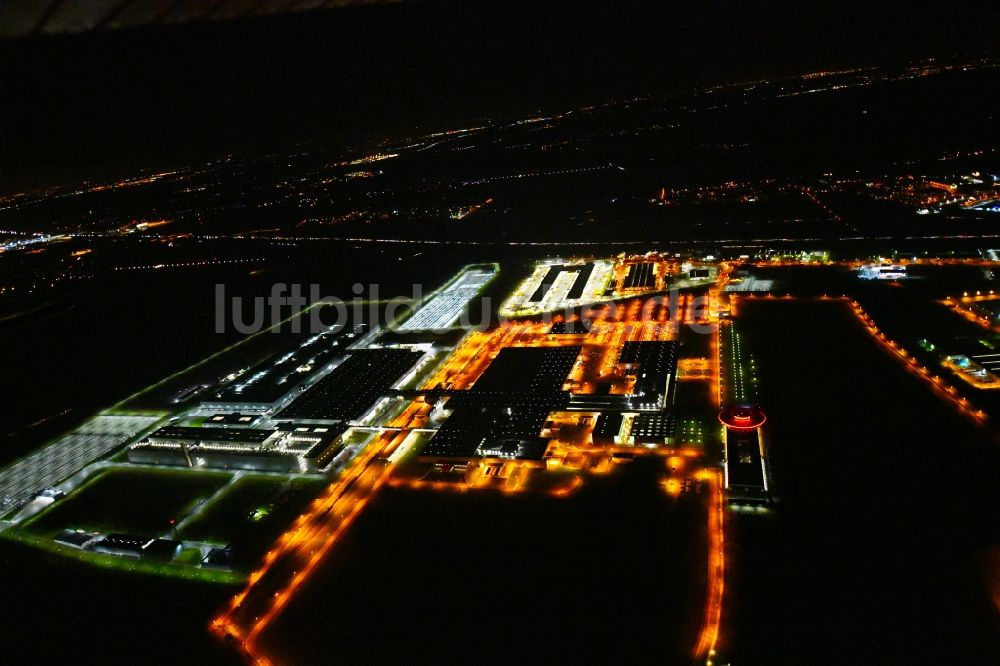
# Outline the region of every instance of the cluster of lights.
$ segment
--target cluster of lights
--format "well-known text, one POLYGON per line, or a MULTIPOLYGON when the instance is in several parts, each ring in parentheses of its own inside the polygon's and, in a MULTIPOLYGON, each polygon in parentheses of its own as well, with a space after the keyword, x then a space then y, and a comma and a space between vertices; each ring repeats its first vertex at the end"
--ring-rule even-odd
POLYGON ((45 244, 57 240, 65 239, 65 236, 57 236, 45 234, 37 234, 27 238, 11 240, 0 244, 0 253, 7 251, 11 251, 37 245, 45 244))
POLYGON ((984 424, 988 416, 981 410, 975 409, 967 399, 959 396, 957 390, 936 375, 932 375, 928 369, 917 361, 914 357, 883 333, 857 301, 851 301, 852 311, 868 332, 882 348, 901 360, 910 373, 930 386, 935 394, 953 406, 958 412, 978 425, 984 424))
POLYGON ((558 175, 565 175, 614 169, 625 170, 612 164, 608 164, 600 166, 538 172, 532 172, 484 178, 472 181, 466 181, 462 182, 463 186, 477 185, 510 180, 558 175))
POLYGON ((994 328, 995 321, 993 317, 983 314, 972 309, 972 305, 977 302, 997 300, 1000 296, 995 294, 994 289, 987 292, 977 291, 972 296, 968 291, 964 292, 960 298, 955 298, 948 296, 941 302, 946 305, 951 307, 957 313, 976 324, 990 330, 994 328))
POLYGON ((151 270, 170 268, 182 268, 199 267, 221 265, 242 264, 262 261, 263 260, 255 257, 250 259, 214 260, 206 260, 194 262, 182 262, 116 267, 114 271, 128 271, 151 270))
POLYGON ((705 469, 696 474, 696 479, 709 481, 710 487, 710 498, 711 504, 708 515, 709 524, 708 537, 708 587, 701 630, 693 655, 695 659, 705 659, 706 666, 712 666, 712 660, 715 655, 720 632, 724 584, 725 558, 724 545, 724 499, 721 476, 718 469, 705 469))
POLYGON ((314 501, 305 514, 301 515, 265 556, 262 566, 250 575, 246 587, 232 599, 228 607, 210 626, 214 632, 235 637, 251 662, 257 664, 271 664, 271 660, 260 652, 256 644, 257 638, 287 604, 326 554, 335 544, 389 477, 395 466, 387 457, 409 436, 409 427, 429 410, 429 406, 413 401, 391 424, 398 432, 384 433, 376 444, 367 448, 321 496, 314 501), (267 573, 275 571, 275 566, 290 561, 295 563, 277 591, 263 590, 257 586, 267 573))
POLYGON ((695 419, 685 419, 680 421, 678 430, 679 434, 679 441, 701 445, 704 443, 704 432, 702 423, 695 419))
POLYGON ((727 329, 729 333, 728 355, 729 359, 732 399, 738 402, 745 402, 756 398, 755 384, 757 383, 755 362, 752 357, 744 361, 742 344, 740 334, 731 324, 727 329))
POLYGON ((398 153, 376 153, 351 160, 340 162, 335 166, 355 166, 375 163, 400 157, 398 153))

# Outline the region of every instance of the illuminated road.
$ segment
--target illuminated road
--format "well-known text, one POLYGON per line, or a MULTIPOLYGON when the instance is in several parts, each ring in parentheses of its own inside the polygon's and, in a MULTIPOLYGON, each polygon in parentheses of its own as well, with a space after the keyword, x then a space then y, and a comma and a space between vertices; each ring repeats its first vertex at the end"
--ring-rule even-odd
POLYGON ((271 664, 270 660, 257 649, 256 642, 259 636, 288 603, 295 593, 388 478, 393 467, 390 456, 411 434, 409 426, 429 409, 424 403, 414 402, 392 424, 400 431, 384 433, 372 441, 336 482, 326 490, 276 543, 266 555, 260 568, 251 574, 244 590, 234 597, 225 611, 212 622, 212 631, 234 638, 254 664, 271 664))
POLYGON ((851 300, 850 304, 852 312, 872 338, 882 349, 900 361, 910 374, 921 380, 932 392, 964 417, 980 427, 985 427, 988 415, 976 408, 965 398, 960 396, 955 388, 943 380, 940 376, 934 375, 896 342, 888 338, 878 327, 857 301, 851 300))
POLYGON ((979 292, 971 296, 966 292, 962 297, 956 298, 948 297, 939 303, 943 304, 952 309, 957 314, 971 322, 986 329, 991 331, 996 329, 996 323, 994 318, 987 316, 981 312, 973 311, 972 306, 977 303, 1000 300, 1000 295, 996 295, 992 289, 986 295, 979 292))
POLYGON ((725 503, 721 475, 719 469, 707 469, 699 472, 695 477, 709 482, 710 490, 708 513, 708 521, 707 586, 702 627, 693 655, 697 659, 705 658, 707 663, 711 664, 711 659, 715 654, 720 632, 724 584, 725 557, 724 552, 724 521, 725 503))
MULTIPOLYGON (((505 492, 522 491, 532 470, 529 466, 511 462, 501 466, 476 467, 460 484, 435 480, 390 478, 412 438, 425 431, 431 406, 419 400, 413 402, 376 437, 275 544, 265 556, 261 567, 250 575, 246 586, 214 621, 211 630, 236 642, 254 664, 272 663, 258 646, 260 638, 383 484, 455 490, 490 487, 505 492)), ((611 393, 627 393, 635 381, 615 366, 616 352, 625 342, 676 340, 681 324, 716 324, 719 292, 715 289, 703 300, 684 293, 675 303, 651 298, 630 299, 588 312, 592 324, 586 333, 551 335, 551 323, 532 321, 509 321, 488 332, 473 332, 423 386, 459 390, 471 387, 501 349, 516 346, 549 347, 581 345, 584 349, 566 381, 575 393, 594 393, 599 383, 611 384, 611 393)), ((696 477, 710 487, 708 518, 708 581, 703 622, 694 656, 701 658, 714 654, 720 628, 723 581, 723 512, 725 507, 720 469, 701 470, 696 477)), ((610 458, 607 448, 576 446, 566 441, 565 467, 573 469, 571 453, 581 460, 578 469, 598 474, 608 471, 610 458)), ((583 482, 578 474, 557 485, 546 487, 543 491, 559 497, 571 493, 583 482)), ((714 326, 713 355, 706 376, 718 390, 718 327, 714 326)), ((580 415, 574 413, 564 425, 569 433, 580 415)), ((686 452, 661 450, 655 453, 678 455, 686 452)), ((721 273, 719 283, 724 285, 726 273, 721 273)))

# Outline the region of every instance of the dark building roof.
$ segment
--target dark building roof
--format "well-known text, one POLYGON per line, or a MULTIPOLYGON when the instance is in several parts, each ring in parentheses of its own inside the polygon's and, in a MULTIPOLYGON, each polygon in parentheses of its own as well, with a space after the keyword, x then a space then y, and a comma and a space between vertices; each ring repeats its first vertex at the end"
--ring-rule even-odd
POLYGON ((231 413, 222 413, 214 414, 207 419, 206 423, 213 424, 236 425, 250 426, 261 417, 260 415, 250 414, 243 414, 239 412, 233 412, 231 413))
POLYGON ((642 412, 634 417, 631 434, 636 444, 651 443, 662 443, 665 439, 673 437, 675 428, 675 420, 672 414, 660 412, 642 412))
POLYGON ((655 282, 654 264, 650 262, 645 262, 631 265, 624 279, 623 284, 623 289, 650 288, 654 286, 655 282))
POLYGON ((763 466, 761 461, 759 435, 757 430, 737 430, 726 428, 726 454, 728 481, 730 486, 744 486, 764 490, 763 466))
POLYGON ((233 551, 230 545, 223 548, 212 548, 202 561, 203 566, 207 566, 213 568, 222 568, 227 569, 231 567, 233 559, 233 551))
POLYGON ((473 457, 481 454, 481 450, 502 446, 504 442, 517 441, 521 449, 518 457, 540 459, 546 446, 546 441, 540 438, 540 433, 552 409, 550 405, 542 403, 530 404, 493 405, 481 404, 465 404, 456 409, 425 447, 421 455, 443 457, 473 457))
POLYGON ((82 548, 97 538, 99 534, 67 529, 62 531, 54 537, 54 542, 72 546, 78 548, 82 548))
POLYGON ((280 417, 295 419, 352 420, 361 417, 383 396, 387 394, 391 386, 410 370, 423 354, 409 349, 367 349, 354 352, 338 366, 295 399, 280 413, 280 417))
POLYGON ((191 427, 170 425, 159 428, 147 437, 146 440, 161 439, 195 442, 214 442, 260 444, 273 434, 274 430, 253 429, 245 428, 191 427))
POLYGON ((566 299, 578 299, 582 297, 584 289, 594 270, 594 264, 591 262, 578 265, 553 265, 549 269, 539 285, 529 298, 528 302, 540 302, 548 292, 561 272, 576 272, 577 276, 573 284, 567 292, 566 299))
POLYGON ((551 266, 539 285, 529 299, 529 302, 538 302, 542 300, 562 270, 564 266, 551 266))
POLYGON ((345 423, 325 424, 321 425, 311 424, 304 424, 293 421, 283 421, 275 424, 276 429, 281 432, 290 432, 305 436, 313 436, 333 438, 345 432, 350 426, 345 423))
POLYGON ((425 447, 421 455, 440 457, 473 457, 487 452, 510 451, 517 458, 540 459, 546 447, 546 441, 539 436, 550 412, 565 408, 569 400, 569 393, 562 388, 579 354, 581 346, 564 347, 510 347, 502 349, 469 391, 458 393, 449 399, 448 408, 454 412, 425 447))
POLYGON ((181 548, 182 544, 180 541, 156 538, 149 542, 143 549, 143 555, 156 559, 171 560, 176 556, 181 548))
POLYGON ((291 432, 291 437, 285 448, 290 451, 303 452, 305 458, 314 460, 319 464, 330 460, 343 449, 344 444, 337 439, 350 427, 345 422, 323 425, 304 425, 292 422, 283 422, 276 425, 281 432, 291 432), (318 440, 313 443, 309 440, 318 440))
POLYGON ((97 547, 123 553, 131 554, 137 556, 142 554, 143 546, 151 540, 147 537, 117 533, 115 534, 110 534, 96 544, 97 547))
POLYGON ((588 332, 590 327, 588 322, 578 320, 574 321, 563 321, 554 323, 550 328, 548 334, 583 334, 588 332))
POLYGON ((484 457, 494 457, 527 460, 540 460, 544 455, 547 445, 547 440, 537 438, 533 439, 494 439, 485 441, 479 448, 477 452, 484 457))
POLYGON ((622 412, 602 412, 597 418, 593 432, 593 438, 595 442, 606 441, 612 441, 619 433, 622 425, 623 417, 622 412))
POLYGON ((643 398, 642 402, 653 402, 666 397, 668 378, 675 376, 677 364, 678 343, 674 341, 632 341, 624 343, 619 359, 619 363, 636 367, 636 382, 632 393, 643 398))
POLYGON ((275 355, 254 366, 242 376, 224 386, 209 402, 222 402, 240 404, 266 404, 273 403, 316 376, 329 364, 345 353, 344 347, 347 343, 341 336, 363 333, 367 324, 354 324, 352 314, 348 311, 344 322, 338 317, 337 326, 312 336, 295 348, 275 355))
POLYGON ((571 267, 579 272, 573 285, 568 291, 566 295, 566 299, 578 299, 582 297, 584 289, 592 274, 594 269, 594 263, 587 263, 579 267, 571 267))
POLYGON ((510 347, 502 349, 486 370, 475 383, 470 392, 478 396, 491 396, 513 400, 519 397, 530 398, 560 393, 565 382, 581 350, 581 346, 567 346, 565 347, 510 347))

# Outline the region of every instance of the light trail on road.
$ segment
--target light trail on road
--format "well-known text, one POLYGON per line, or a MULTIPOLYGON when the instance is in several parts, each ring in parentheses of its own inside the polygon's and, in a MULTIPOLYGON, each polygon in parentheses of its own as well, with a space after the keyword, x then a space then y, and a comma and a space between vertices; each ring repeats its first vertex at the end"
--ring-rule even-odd
POLYGON ((878 327, 857 301, 851 299, 849 303, 852 312, 879 347, 901 362, 910 374, 920 380, 930 388, 933 393, 955 409, 961 415, 978 427, 986 427, 987 415, 982 411, 975 408, 966 398, 958 396, 958 391, 937 375, 933 375, 910 354, 897 343, 886 336, 878 327))
POLYGON ((696 478, 708 481, 711 488, 708 515, 708 571, 707 588, 701 632, 693 654, 695 659, 706 659, 706 664, 711 664, 711 659, 715 654, 721 626, 725 566, 724 541, 724 518, 725 504, 720 469, 704 469, 697 473, 696 478))
POLYGON ((392 421, 391 426, 400 428, 399 432, 386 432, 374 440, 327 490, 291 527, 265 556, 263 564, 250 575, 246 587, 232 599, 227 609, 213 621, 210 628, 215 634, 234 638, 251 662, 263 666, 273 663, 257 646, 258 637, 287 605, 301 586, 386 481, 394 466, 387 458, 411 433, 409 427, 416 417, 430 409, 423 403, 415 401, 408 406, 401 415, 392 421))

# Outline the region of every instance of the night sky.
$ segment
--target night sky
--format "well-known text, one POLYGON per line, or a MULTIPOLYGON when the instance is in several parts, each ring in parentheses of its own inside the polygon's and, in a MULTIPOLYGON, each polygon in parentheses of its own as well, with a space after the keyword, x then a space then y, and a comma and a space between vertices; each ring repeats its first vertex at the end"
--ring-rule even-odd
POLYGON ((912 57, 995 49, 996 6, 979 2, 961 10, 940 1, 885 4, 829 2, 597 2, 574 0, 467 0, 363 6, 288 15, 129 28, 0 40, 0 177, 7 185, 157 166, 234 151, 283 150, 302 140, 333 144, 366 135, 398 134, 420 129, 443 129, 490 116, 560 110, 613 97, 668 93, 699 84, 751 79, 827 68, 900 62, 912 57))

